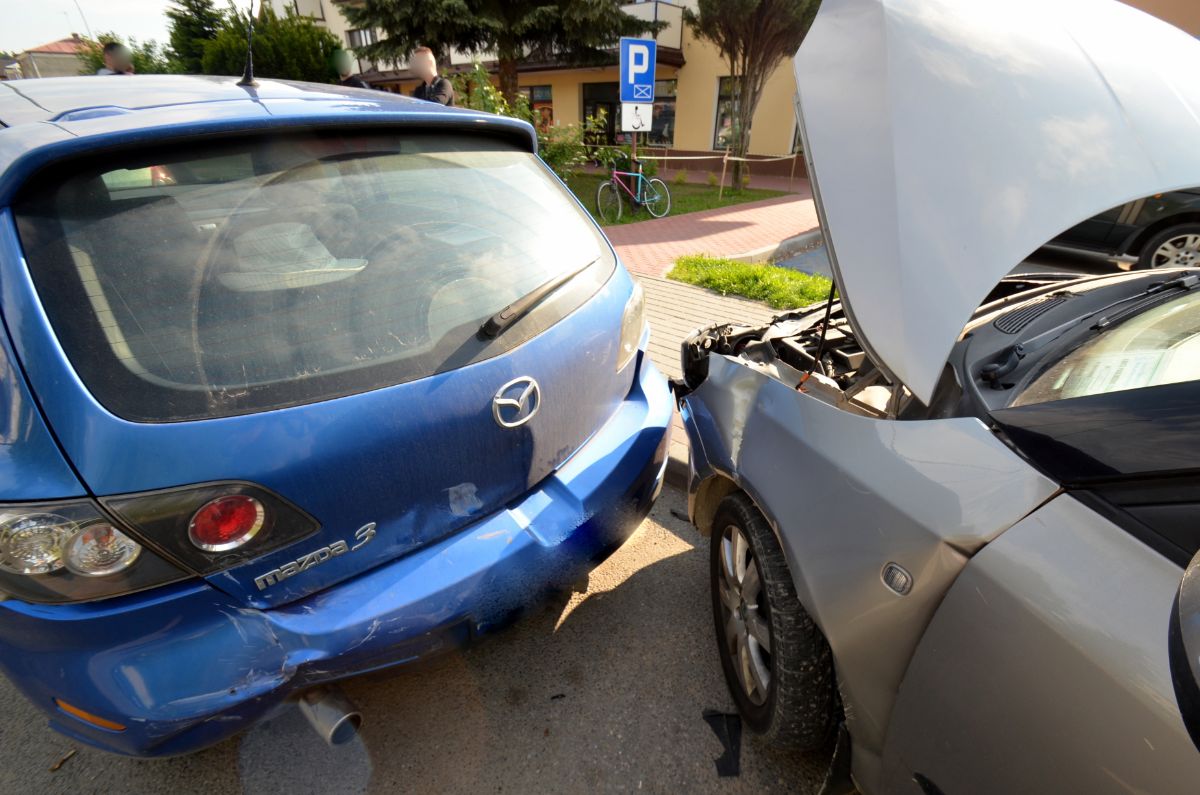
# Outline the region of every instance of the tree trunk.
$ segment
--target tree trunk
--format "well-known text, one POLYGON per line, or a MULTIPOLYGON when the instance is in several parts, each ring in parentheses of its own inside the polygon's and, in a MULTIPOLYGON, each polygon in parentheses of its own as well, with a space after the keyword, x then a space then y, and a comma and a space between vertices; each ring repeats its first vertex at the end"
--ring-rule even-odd
MULTIPOLYGON (((753 114, 757 103, 749 84, 751 80, 743 74, 736 81, 736 111, 732 117, 733 129, 731 155, 742 158, 746 157, 748 151, 753 114)), ((736 192, 743 190, 743 176, 747 169, 747 164, 740 160, 732 162, 732 190, 736 192)))
POLYGON ((518 66, 516 58, 509 54, 500 53, 498 58, 499 90, 511 107, 515 105, 519 87, 518 66))

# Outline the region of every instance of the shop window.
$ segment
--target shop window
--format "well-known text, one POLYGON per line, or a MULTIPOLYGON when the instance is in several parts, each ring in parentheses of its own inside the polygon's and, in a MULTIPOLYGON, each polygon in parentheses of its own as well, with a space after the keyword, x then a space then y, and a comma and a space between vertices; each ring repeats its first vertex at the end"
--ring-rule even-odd
POLYGON ((550 85, 538 85, 519 88, 520 93, 524 95, 530 103, 530 107, 533 112, 535 123, 539 130, 545 131, 554 125, 554 118, 552 88, 550 85))
POLYGON ((734 115, 737 109, 737 86, 732 77, 721 77, 719 81, 715 121, 713 148, 717 150, 723 150, 732 146, 734 115))
POLYGON ((677 80, 660 80, 655 83, 655 100, 653 106, 653 121, 651 129, 646 133, 645 140, 649 145, 672 147, 675 128, 677 80))

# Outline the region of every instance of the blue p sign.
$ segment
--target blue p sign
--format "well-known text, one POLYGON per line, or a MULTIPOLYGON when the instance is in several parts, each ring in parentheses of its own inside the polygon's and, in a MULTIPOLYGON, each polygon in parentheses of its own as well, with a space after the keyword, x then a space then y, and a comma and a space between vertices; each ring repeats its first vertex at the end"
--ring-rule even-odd
POLYGON ((652 102, 654 98, 656 54, 656 43, 653 39, 623 38, 620 41, 620 99, 622 103, 643 103, 652 102))

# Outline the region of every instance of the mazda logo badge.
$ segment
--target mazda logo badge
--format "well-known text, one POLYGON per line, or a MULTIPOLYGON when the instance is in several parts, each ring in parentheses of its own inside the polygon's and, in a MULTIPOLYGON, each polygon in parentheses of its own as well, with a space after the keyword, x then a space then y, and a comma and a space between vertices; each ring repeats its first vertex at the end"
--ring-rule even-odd
POLYGON ((492 400, 492 413, 497 424, 506 428, 516 428, 529 422, 540 408, 541 399, 539 384, 531 377, 519 377, 507 383, 498 390, 492 400))

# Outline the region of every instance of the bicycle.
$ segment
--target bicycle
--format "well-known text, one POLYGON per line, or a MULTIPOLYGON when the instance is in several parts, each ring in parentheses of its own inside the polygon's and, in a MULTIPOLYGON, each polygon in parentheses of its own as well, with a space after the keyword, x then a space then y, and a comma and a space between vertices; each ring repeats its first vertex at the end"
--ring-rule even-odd
POLYGON ((637 171, 619 171, 614 169, 611 173, 610 179, 601 183, 597 190, 596 203, 597 212, 602 220, 607 223, 615 223, 620 220, 623 210, 623 205, 626 200, 631 201, 634 211, 639 207, 645 207, 654 218, 665 217, 670 212, 671 198, 667 184, 658 178, 646 178, 643 173, 643 167, 641 161, 635 161, 637 171), (623 179, 628 177, 636 184, 636 190, 630 188, 623 179), (623 197, 623 193, 628 195, 628 200, 623 197))

